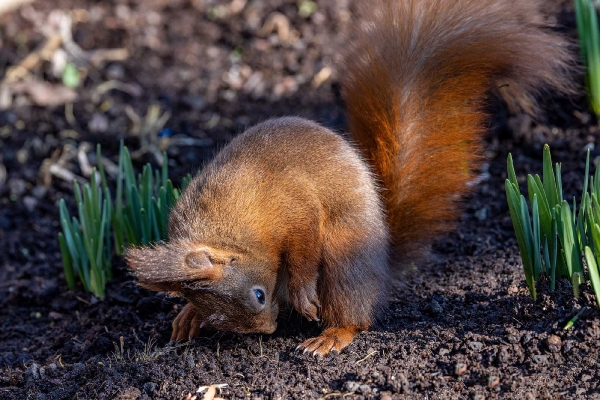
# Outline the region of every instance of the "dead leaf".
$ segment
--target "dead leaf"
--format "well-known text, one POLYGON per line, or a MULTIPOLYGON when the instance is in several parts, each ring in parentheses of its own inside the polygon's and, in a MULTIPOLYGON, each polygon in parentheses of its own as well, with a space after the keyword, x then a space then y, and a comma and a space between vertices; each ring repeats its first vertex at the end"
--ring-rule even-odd
POLYGON ((77 98, 77 92, 62 85, 32 80, 19 82, 12 85, 13 93, 18 94, 20 93, 27 94, 36 105, 48 107, 56 106, 74 102, 77 98))

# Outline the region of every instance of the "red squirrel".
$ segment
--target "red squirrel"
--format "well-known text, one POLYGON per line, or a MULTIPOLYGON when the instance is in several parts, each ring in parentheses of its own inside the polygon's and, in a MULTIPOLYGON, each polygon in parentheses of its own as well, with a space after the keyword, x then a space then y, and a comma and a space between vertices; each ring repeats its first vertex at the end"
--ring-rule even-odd
POLYGON ((232 140, 190 184, 172 210, 169 220, 169 243, 127 250, 127 261, 142 287, 185 297, 189 302, 173 322, 172 340, 192 339, 204 327, 243 333, 273 333, 280 305, 288 303, 309 320, 321 321, 325 328, 320 336, 303 341, 298 347, 319 356, 344 349, 360 331, 367 329, 384 308, 391 271, 420 258, 436 236, 451 229, 481 156, 481 134, 485 131, 487 96, 495 90, 512 105, 531 112, 536 109, 534 96, 540 88, 569 92, 572 58, 566 40, 543 25, 537 0, 372 0, 359 2, 361 14, 344 54, 339 73, 348 115, 351 141, 314 122, 294 117, 271 119, 250 128, 232 140))

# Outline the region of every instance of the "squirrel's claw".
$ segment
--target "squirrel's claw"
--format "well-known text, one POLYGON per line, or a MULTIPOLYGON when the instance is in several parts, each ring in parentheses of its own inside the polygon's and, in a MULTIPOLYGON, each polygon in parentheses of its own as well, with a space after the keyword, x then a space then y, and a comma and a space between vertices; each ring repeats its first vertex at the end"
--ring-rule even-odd
POLYGON ((189 302, 181 311, 174 320, 172 324, 173 331, 171 337, 171 342, 180 342, 186 340, 190 340, 199 335, 201 329, 204 325, 204 321, 201 321, 201 317, 189 302))
POLYGON ((290 284, 290 299, 295 309, 310 321, 319 321, 318 315, 318 311, 321 305, 318 299, 316 284, 316 280, 307 284, 299 286, 290 284))
POLYGON ((296 348, 300 350, 303 349, 303 354, 312 353, 313 356, 325 356, 332 352, 339 352, 349 344, 350 344, 360 329, 356 327, 345 327, 337 328, 333 327, 325 330, 320 336, 306 340, 296 348))

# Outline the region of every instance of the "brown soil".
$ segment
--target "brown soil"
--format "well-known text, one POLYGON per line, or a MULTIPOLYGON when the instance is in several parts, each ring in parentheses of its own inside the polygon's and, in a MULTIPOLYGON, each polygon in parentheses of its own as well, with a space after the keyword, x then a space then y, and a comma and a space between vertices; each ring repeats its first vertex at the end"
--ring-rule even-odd
MULTIPOLYGON (((296 344, 321 330, 294 313, 280 317, 279 329, 271 336, 226 334, 208 331, 191 343, 169 348, 170 324, 184 302, 136 287, 122 260, 115 258, 115 278, 108 286, 106 300, 97 301, 81 290, 71 292, 66 288, 56 236, 59 229, 57 201, 64 196, 73 207, 71 185, 57 178, 45 187, 40 177, 41 162, 66 144, 101 143, 105 154, 115 160, 120 138, 136 149, 125 107, 129 105, 141 116, 152 103, 173 114, 166 126, 175 134, 199 140, 192 146, 170 146, 174 180, 200 167, 221 145, 250 124, 277 115, 303 115, 342 131, 346 125, 334 67, 341 34, 347 30, 348 3, 343 0, 320 2, 317 12, 306 18, 299 15, 296 0, 250 0, 241 12, 226 6, 245 2, 137 0, 40 0, 31 7, 0 17, 0 71, 14 65, 45 41, 34 25, 56 9, 75 10, 81 21, 74 26, 73 40, 86 50, 113 47, 127 47, 130 58, 90 70, 79 90, 70 122, 63 107, 42 108, 17 99, 11 109, 0 112, 0 145, 8 176, 0 188, 0 397, 4 399, 182 399, 203 385, 228 383, 222 394, 227 398, 397 398, 494 398, 559 399, 600 398, 600 315, 590 288, 585 286, 581 297, 574 300, 569 282, 561 282, 553 293, 541 281, 539 301, 533 302, 528 293, 504 195, 505 159, 512 151, 519 175, 540 170, 542 144, 550 142, 555 160, 563 162, 565 190, 569 196, 580 192, 585 146, 594 147, 598 128, 584 97, 568 99, 545 98, 546 116, 510 115, 497 106, 487 153, 489 176, 467 201, 457 230, 436 242, 434 259, 410 275, 390 295, 390 305, 379 325, 362 334, 343 353, 319 360, 295 351, 296 344), (95 99, 93 93, 99 84, 111 78, 139 87, 141 94, 136 96, 116 90, 95 99), (262 30, 269 19, 281 13, 289 23, 290 33, 262 30), (563 330, 566 322, 583 309, 587 309, 572 329, 563 330), (322 82, 314 78, 325 67, 333 73, 322 82)), ((576 37, 571 2, 555 2, 566 34, 576 37)), ((55 82, 47 62, 32 70, 36 77, 55 82)), ((81 175, 76 161, 69 168, 81 175)))

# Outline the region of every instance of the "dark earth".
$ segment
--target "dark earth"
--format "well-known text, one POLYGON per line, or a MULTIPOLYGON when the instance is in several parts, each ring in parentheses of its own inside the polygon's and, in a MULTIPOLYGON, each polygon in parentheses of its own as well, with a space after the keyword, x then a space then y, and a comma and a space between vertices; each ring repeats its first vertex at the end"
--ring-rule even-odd
MULTIPOLYGON (((94 144, 101 143, 104 156, 116 161, 121 138, 133 150, 141 149, 130 111, 143 118, 152 104, 171 115, 164 127, 172 134, 168 150, 171 174, 176 183, 188 172, 196 171, 225 143, 249 125, 273 116, 301 115, 343 132, 346 122, 335 66, 343 35, 351 25, 351 0, 319 0, 315 11, 307 1, 262 0, 213 1, 209 0, 42 0, 0 17, 0 77, 47 41, 41 29, 58 9, 73 17, 72 40, 84 50, 127 48, 128 58, 93 66, 77 64, 88 71, 78 88, 73 108, 40 106, 25 94, 15 94, 0 118, 0 399, 183 399, 203 385, 229 384, 220 395, 225 398, 260 398, 553 399, 600 399, 600 316, 590 286, 583 286, 581 298, 573 298, 571 284, 561 281, 553 293, 542 280, 537 303, 528 294, 504 193, 507 154, 512 151, 518 176, 541 172, 542 145, 550 143, 554 160, 562 162, 566 198, 580 193, 587 147, 596 160, 598 126, 583 93, 565 99, 545 93, 542 102, 543 113, 532 117, 511 113, 494 102, 482 182, 467 200, 456 231, 436 241, 432 260, 404 276, 390 295, 390 305, 379 324, 361 335, 340 354, 317 359, 294 350, 298 343, 319 333, 322 328, 293 312, 281 314, 278 330, 272 335, 236 335, 204 330, 200 338, 177 346, 169 345, 171 323, 184 301, 137 288, 122 259, 114 258, 115 276, 103 301, 66 287, 57 240, 59 225, 57 203, 63 196, 74 211, 72 184, 48 173, 48 164, 85 142, 91 143, 88 159, 95 163, 94 144), (111 79, 128 85, 125 90, 99 91, 98 86, 111 79), (569 330, 562 329, 577 313, 581 317, 569 330)), ((571 2, 548 1, 546 6, 556 27, 576 42, 575 19, 571 2)), ((41 61, 30 69, 30 78, 57 84, 62 81, 53 75, 50 61, 41 61)), ((76 158, 63 166, 80 177, 86 175, 76 158)), ((137 167, 155 158, 148 152, 135 161, 137 167)), ((583 78, 576 75, 577 84, 583 87, 583 78)))

